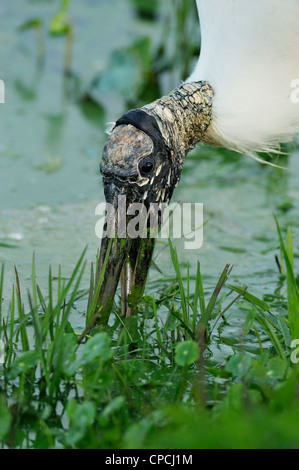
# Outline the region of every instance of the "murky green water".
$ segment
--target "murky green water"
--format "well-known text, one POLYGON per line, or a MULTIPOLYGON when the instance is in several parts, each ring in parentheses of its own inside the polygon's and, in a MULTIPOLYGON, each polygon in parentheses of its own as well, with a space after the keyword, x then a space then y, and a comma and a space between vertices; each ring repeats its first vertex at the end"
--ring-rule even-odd
MULTIPOLYGON (((94 213, 97 203, 104 199, 98 167, 105 138, 105 123, 114 120, 124 111, 122 100, 116 95, 101 96, 101 101, 106 111, 84 107, 65 93, 62 70, 64 47, 64 37, 45 37, 46 53, 44 67, 38 66, 36 41, 32 31, 17 33, 17 27, 31 17, 41 17, 46 24, 58 8, 59 2, 8 2, 0 7, 1 24, 0 33, 0 76, 6 84, 6 103, 0 105, 0 258, 6 264, 4 300, 8 304, 14 276, 13 266, 17 265, 24 290, 30 283, 32 252, 35 251, 38 284, 46 290, 49 264, 56 273, 60 263, 64 275, 69 275, 84 247, 88 244, 87 261, 93 261, 99 244, 94 229, 97 218, 94 213)), ((291 223, 295 237, 295 252, 298 251, 299 214, 299 155, 295 151, 289 158, 280 160, 289 167, 286 171, 261 165, 249 158, 201 146, 188 157, 174 200, 186 202, 200 202, 204 204, 205 225, 203 246, 199 251, 184 250, 183 240, 175 241, 183 267, 189 261, 195 273, 196 260, 200 260, 205 288, 213 287, 226 263, 234 264, 231 281, 248 284, 251 292, 257 295, 273 293, 277 280, 277 267, 274 257, 279 251, 273 214, 277 213, 281 226, 291 223)), ((111 51, 130 42, 139 35, 148 33, 156 36, 156 26, 136 20, 127 1, 120 0, 90 0, 83 3, 75 0, 71 9, 75 31, 73 68, 77 76, 70 86, 84 91, 97 72, 105 68, 111 51)), ((166 277, 174 275, 168 250, 163 250, 156 259, 166 277)), ((157 273, 153 271, 149 279, 156 282, 157 273)), ((85 280, 87 287, 89 274, 87 268, 85 280)))
POLYGON ((65 43, 64 37, 51 37, 46 33, 49 21, 59 8, 60 2, 37 2, 23 1, 18 3, 8 2, 1 7, 0 55, 1 59, 0 74, 6 85, 6 103, 0 106, 0 237, 1 260, 6 264, 6 286, 11 286, 14 277, 12 265, 17 264, 22 280, 30 279, 32 253, 35 249, 38 277, 41 286, 45 285, 49 263, 55 271, 60 263, 64 272, 67 276, 84 248, 88 243, 87 257, 93 260, 99 243, 94 233, 96 204, 103 199, 99 169, 100 156, 105 138, 106 121, 110 121, 121 113, 123 104, 116 96, 103 97, 103 103, 108 102, 107 110, 104 115, 100 108, 82 107, 75 99, 85 91, 95 74, 106 67, 110 52, 115 48, 129 43, 138 31, 131 9, 125 1, 89 1, 83 2, 73 1, 71 11, 75 33, 72 65, 77 77, 75 98, 66 96, 65 87, 76 87, 71 83, 63 81, 63 59, 65 43), (43 68, 37 61, 37 46, 33 30, 18 33, 17 28, 27 20, 36 16, 44 21, 45 62, 43 68))

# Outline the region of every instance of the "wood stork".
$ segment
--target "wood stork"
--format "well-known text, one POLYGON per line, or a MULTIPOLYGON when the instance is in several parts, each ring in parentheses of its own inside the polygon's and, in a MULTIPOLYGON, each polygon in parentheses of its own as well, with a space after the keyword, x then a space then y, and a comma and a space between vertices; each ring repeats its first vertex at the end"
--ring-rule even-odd
MULTIPOLYGON (((133 202, 143 202, 147 207, 152 203, 169 202, 173 192, 179 181, 182 168, 187 153, 200 141, 234 150, 257 158, 257 152, 277 151, 280 143, 290 141, 299 130, 299 106, 295 88, 299 83, 299 0, 197 0, 201 31, 201 51, 196 67, 188 80, 168 95, 140 109, 131 110, 118 120, 104 148, 101 166, 106 201, 114 207, 118 207, 119 196, 126 196, 126 207, 133 202)), ((138 300, 142 294, 154 247, 154 240, 149 237, 145 239, 117 238, 110 242, 107 235, 102 241, 98 270, 99 275, 109 246, 99 299, 101 322, 106 323, 117 285, 122 272, 123 305, 126 305, 128 293, 132 292, 129 306, 123 309, 123 313, 129 316, 135 313, 138 300)), ((116 211, 111 217, 117 226, 119 222, 116 211)))

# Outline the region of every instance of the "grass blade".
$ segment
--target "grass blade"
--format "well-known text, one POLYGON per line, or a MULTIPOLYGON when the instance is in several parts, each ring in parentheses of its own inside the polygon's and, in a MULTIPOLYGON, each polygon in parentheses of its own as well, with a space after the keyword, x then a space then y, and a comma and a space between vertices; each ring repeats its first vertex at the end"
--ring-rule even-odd
POLYGON ((281 249, 285 263, 286 269, 287 294, 288 304, 288 314, 290 326, 291 334, 292 338, 295 339, 299 338, 299 292, 296 281, 293 269, 293 255, 292 238, 291 229, 289 228, 287 233, 287 237, 286 246, 284 243, 279 225, 276 217, 275 220, 279 237, 281 249))

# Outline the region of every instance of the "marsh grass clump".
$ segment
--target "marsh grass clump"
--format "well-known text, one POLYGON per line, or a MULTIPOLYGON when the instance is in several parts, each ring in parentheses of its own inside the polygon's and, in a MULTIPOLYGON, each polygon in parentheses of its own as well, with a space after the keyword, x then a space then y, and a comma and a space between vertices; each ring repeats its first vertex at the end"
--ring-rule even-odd
POLYGON ((226 266, 214 288, 206 289, 199 262, 194 275, 189 268, 183 273, 174 245, 168 242, 175 277, 163 281, 155 291, 144 296, 138 306, 139 315, 132 320, 123 318, 117 300, 108 325, 103 326, 94 321, 96 313, 96 294, 101 280, 96 281, 93 267, 89 289, 82 289, 82 278, 86 265, 83 252, 69 278, 64 278, 60 267, 56 277, 49 268, 47 295, 42 293, 37 281, 34 256, 32 263, 32 287, 27 293, 27 308, 17 268, 8 311, 4 313, 3 294, 5 269, 2 265, 0 279, 0 302, 1 340, 4 347, 4 362, 0 367, 0 435, 2 448, 173 448, 298 447, 298 401, 296 397, 298 367, 291 361, 292 340, 296 339, 298 320, 298 288, 295 277, 291 229, 287 230, 286 243, 277 224, 281 250, 280 286, 287 291, 281 294, 280 307, 257 297, 244 286, 237 286, 227 283, 232 267, 226 266), (85 324, 78 332, 72 325, 78 302, 85 305, 85 324), (237 316, 239 329, 232 329, 232 322, 237 316), (295 433, 284 432, 290 425, 295 433), (271 421, 271 433, 268 426, 271 421))

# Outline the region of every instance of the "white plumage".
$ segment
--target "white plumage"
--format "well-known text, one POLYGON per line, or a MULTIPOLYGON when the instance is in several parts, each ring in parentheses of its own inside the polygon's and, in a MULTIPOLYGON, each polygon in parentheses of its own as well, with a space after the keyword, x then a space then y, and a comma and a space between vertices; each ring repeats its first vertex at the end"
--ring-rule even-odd
POLYGON ((299 130, 299 104, 290 99, 294 90, 292 83, 295 79, 299 79, 299 0, 197 0, 201 29, 202 42, 200 57, 194 71, 187 81, 207 80, 216 93, 213 102, 213 117, 208 136, 212 143, 254 156, 258 151, 266 152, 278 149, 280 143, 290 141, 299 130))

